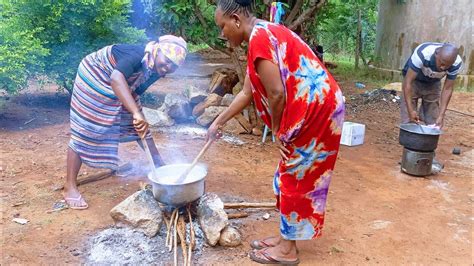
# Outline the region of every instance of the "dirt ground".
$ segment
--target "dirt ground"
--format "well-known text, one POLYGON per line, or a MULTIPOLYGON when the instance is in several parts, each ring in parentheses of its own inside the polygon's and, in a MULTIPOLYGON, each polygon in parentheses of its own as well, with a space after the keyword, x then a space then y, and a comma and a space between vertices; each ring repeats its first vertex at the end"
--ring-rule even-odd
MULTIPOLYGON (((446 166, 440 174, 426 178, 410 177, 400 172, 401 148, 398 144, 398 105, 394 103, 356 106, 352 97, 364 92, 354 86, 355 80, 339 80, 347 101, 347 120, 366 124, 365 144, 355 147, 341 147, 329 194, 325 228, 321 239, 299 242, 301 265, 326 264, 378 264, 473 265, 473 200, 474 118, 448 110, 444 134, 440 140, 437 156, 446 166), (461 147, 461 155, 452 155, 452 147, 461 147)), ((81 186, 80 189, 91 207, 83 211, 66 210, 47 214, 53 203, 61 199, 61 193, 52 190, 63 183, 66 165, 66 152, 69 136, 69 108, 67 95, 55 93, 54 88, 39 89, 33 84, 30 89, 17 96, 3 97, 0 103, 0 140, 1 264, 84 264, 87 239, 97 232, 112 225, 113 221, 108 214, 111 208, 139 189, 139 183, 147 180, 143 175, 121 177, 117 176, 81 186), (13 217, 27 218, 30 223, 23 225, 12 222, 13 217)), ((239 135, 246 144, 238 146, 222 141, 215 143, 202 159, 209 166, 206 191, 216 193, 226 200, 243 200, 255 202, 273 201, 271 186, 273 172, 279 158, 276 147, 270 142, 261 143, 261 136, 239 135)), ((247 256, 250 240, 278 233, 278 214, 272 210, 270 219, 265 220, 261 218, 266 211, 252 211, 250 217, 232 221, 243 232, 244 244, 233 249, 206 248, 196 263, 205 265, 238 264, 252 264, 247 256)), ((216 67, 223 65, 217 61, 208 64, 195 58, 191 66, 161 81, 148 93, 158 98, 166 93, 177 93, 188 85, 207 86, 209 81, 206 77, 216 67)), ((191 161, 204 144, 204 140, 185 135, 154 133, 156 144, 167 163, 177 160, 191 161)), ((474 115, 474 94, 455 92, 449 108, 474 115)), ((124 161, 133 161, 138 168, 146 164, 145 156, 135 143, 121 145, 121 154, 124 161)), ((81 171, 82 177, 99 170, 83 167, 81 171)), ((369 83, 367 89, 373 89, 369 83)))

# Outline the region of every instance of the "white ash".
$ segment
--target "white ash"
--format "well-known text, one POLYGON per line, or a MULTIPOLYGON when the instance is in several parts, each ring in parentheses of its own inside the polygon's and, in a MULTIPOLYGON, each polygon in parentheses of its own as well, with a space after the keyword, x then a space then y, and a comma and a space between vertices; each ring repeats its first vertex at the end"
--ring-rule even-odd
POLYGON ((205 136, 207 132, 206 128, 204 128, 198 125, 194 124, 179 124, 174 126, 168 127, 162 127, 156 128, 156 131, 162 133, 177 133, 186 135, 197 136, 205 136))
MULTIPOLYGON (((193 251, 193 257, 196 256, 200 256, 206 241, 205 242, 205 237, 199 225, 196 221, 193 221, 193 227, 195 234, 195 247, 193 251)), ((189 245, 190 242, 190 222, 186 223, 186 241, 189 245)))
MULTIPOLYGON (((142 233, 128 228, 123 228, 113 227, 105 229, 94 236, 89 240, 85 260, 85 265, 168 265, 172 264, 173 258, 173 252, 169 252, 165 244, 167 230, 166 226, 162 226, 160 231, 157 236, 150 238, 146 236, 142 233)), ((197 222, 195 222, 193 223, 196 239, 196 245, 193 254, 193 261, 200 256, 205 242, 203 234, 197 222)), ((181 249, 178 244, 179 259, 182 260, 181 249)), ((186 224, 187 234, 189 236, 189 223, 186 224)))
POLYGON ((244 144, 245 144, 245 142, 238 138, 234 136, 228 134, 224 134, 221 139, 224 141, 234 145, 240 146, 244 144))

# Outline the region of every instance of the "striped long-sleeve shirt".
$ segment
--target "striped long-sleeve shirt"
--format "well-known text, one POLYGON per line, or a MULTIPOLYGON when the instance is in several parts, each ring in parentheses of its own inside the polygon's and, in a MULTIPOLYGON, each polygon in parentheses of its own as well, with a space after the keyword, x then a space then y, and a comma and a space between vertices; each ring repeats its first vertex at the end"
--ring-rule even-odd
POLYGON ((440 80, 445 76, 448 78, 446 79, 455 80, 462 67, 462 58, 458 55, 455 61, 451 67, 444 71, 438 70, 436 66, 435 54, 435 50, 443 46, 443 43, 426 42, 420 45, 416 48, 411 56, 407 61, 402 72, 404 77, 410 67, 413 70, 417 73, 416 80, 424 82, 436 82, 440 80))

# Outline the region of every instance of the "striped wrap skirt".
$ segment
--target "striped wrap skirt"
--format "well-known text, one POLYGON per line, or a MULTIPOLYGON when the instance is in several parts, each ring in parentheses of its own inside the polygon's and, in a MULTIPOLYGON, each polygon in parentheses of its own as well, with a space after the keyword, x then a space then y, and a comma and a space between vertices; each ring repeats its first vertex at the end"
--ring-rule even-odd
MULTIPOLYGON (((139 136, 133 126, 133 121, 132 114, 127 111, 113 91, 111 85, 111 75, 116 64, 111 51, 113 46, 107 46, 96 52, 87 55, 80 63, 75 81, 71 100, 70 115, 70 129, 71 135, 69 147, 79 155, 82 162, 91 167, 102 168, 117 169, 119 159, 118 156, 118 146, 119 142, 123 142, 139 140, 139 136)), ((140 109, 141 107, 139 96, 133 92, 131 93, 140 109)), ((152 137, 148 131, 147 138, 152 137)), ((132 81, 128 80, 129 85, 132 81)))

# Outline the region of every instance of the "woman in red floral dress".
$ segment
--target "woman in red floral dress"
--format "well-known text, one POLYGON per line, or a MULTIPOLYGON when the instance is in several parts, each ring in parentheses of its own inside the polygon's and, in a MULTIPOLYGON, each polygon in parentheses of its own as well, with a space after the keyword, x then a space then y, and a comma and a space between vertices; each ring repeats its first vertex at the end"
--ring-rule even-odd
POLYGON ((247 74, 243 88, 229 108, 218 117, 209 128, 208 137, 213 138, 219 137, 219 129, 230 119, 245 108, 253 98, 259 116, 277 137, 282 158, 279 163, 274 178, 273 185, 281 218, 280 235, 254 241, 250 245, 255 249, 249 254, 252 260, 262 263, 275 263, 294 264, 299 263, 296 250, 296 240, 309 240, 320 236, 324 221, 327 193, 337 156, 344 115, 344 104, 342 94, 335 80, 308 46, 294 33, 284 26, 257 19, 252 13, 250 0, 220 0, 215 15, 216 24, 221 28, 223 36, 230 42, 231 46, 239 46, 243 41, 248 42, 248 59, 247 74))

